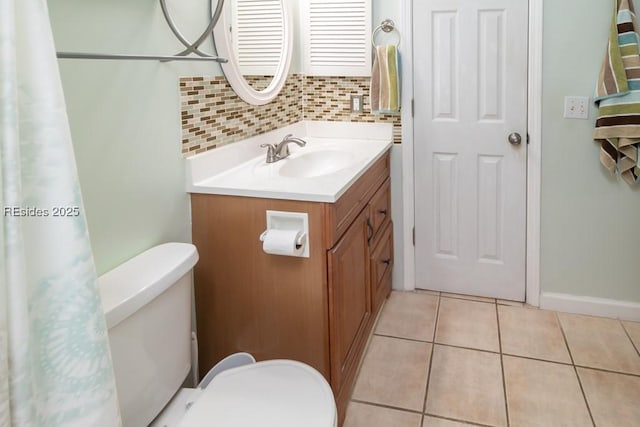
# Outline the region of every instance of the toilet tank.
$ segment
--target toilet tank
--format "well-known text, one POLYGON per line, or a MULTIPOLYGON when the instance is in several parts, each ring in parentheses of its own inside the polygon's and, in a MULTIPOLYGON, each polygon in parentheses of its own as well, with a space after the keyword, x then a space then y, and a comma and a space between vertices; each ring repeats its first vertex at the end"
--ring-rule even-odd
POLYGON ((199 257, 194 245, 183 243, 168 243, 151 248, 100 277, 98 282, 108 329, 110 346, 122 419, 125 427, 146 426, 153 420, 181 387, 191 368, 191 300, 192 278, 191 271, 199 257))

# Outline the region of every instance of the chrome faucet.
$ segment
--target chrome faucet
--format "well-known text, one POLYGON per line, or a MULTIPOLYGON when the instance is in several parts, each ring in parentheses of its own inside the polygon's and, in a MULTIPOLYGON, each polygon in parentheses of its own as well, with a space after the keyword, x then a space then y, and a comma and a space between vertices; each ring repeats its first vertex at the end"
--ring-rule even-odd
POLYGON ((284 137, 282 141, 276 145, 272 144, 263 144, 259 147, 267 148, 267 154, 266 163, 273 163, 286 158, 290 155, 288 144, 290 143, 294 143, 303 148, 307 142, 299 138, 295 137, 291 134, 289 134, 284 137))

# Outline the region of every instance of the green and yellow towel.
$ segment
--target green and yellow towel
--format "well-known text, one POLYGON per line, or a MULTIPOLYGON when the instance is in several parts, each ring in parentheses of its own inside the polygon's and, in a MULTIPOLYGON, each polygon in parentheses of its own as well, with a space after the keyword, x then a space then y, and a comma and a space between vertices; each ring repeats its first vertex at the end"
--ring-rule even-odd
POLYGON ((400 108, 400 87, 397 46, 393 45, 381 45, 375 47, 374 63, 373 65, 370 92, 372 113, 398 113, 400 108))
POLYGON ((594 138, 601 145, 600 154, 600 162, 613 174, 618 173, 629 185, 640 182, 640 57, 638 27, 632 0, 616 0, 615 2, 607 52, 598 78, 595 101, 599 109, 598 117, 595 125, 594 138))

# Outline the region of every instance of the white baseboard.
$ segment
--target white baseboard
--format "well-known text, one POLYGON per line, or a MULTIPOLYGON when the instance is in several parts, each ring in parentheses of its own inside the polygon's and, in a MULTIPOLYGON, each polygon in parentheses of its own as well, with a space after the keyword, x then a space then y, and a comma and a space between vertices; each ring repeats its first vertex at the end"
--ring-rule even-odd
POLYGON ((605 317, 617 318, 625 320, 640 321, 640 303, 600 298, 570 295, 569 294, 551 293, 543 292, 540 297, 540 308, 545 309, 571 313, 605 317))

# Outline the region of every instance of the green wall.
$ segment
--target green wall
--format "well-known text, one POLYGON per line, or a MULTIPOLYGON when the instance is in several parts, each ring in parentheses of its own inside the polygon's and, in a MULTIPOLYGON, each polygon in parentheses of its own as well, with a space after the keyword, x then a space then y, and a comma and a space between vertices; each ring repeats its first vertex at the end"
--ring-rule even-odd
MULTIPOLYGON (((403 28, 399 28, 403 24, 401 23, 402 17, 402 6, 400 1, 396 0, 391 1, 389 0, 373 0, 372 5, 372 28, 376 28, 384 19, 391 19, 398 25, 398 30, 403 31, 403 35, 407 31, 403 28)), ((386 41, 393 44, 397 39, 395 35, 386 38, 384 34, 377 34, 376 39, 377 43, 382 43, 386 41)))
MULTIPOLYGON (((184 162, 181 154, 180 115, 178 77, 182 75, 213 75, 221 73, 216 63, 172 63, 121 61, 59 60, 94 255, 99 275, 150 247, 168 241, 191 241, 189 197, 185 191, 184 162)), ((166 25, 157 0, 66 0, 48 2, 57 50, 123 53, 172 54, 181 48, 166 25)), ((170 7, 182 3, 181 9, 171 7, 182 32, 193 39, 206 27, 206 2, 189 2, 170 0, 170 7)))
POLYGON ((600 166, 598 146, 591 140, 596 110, 591 111, 590 120, 567 120, 562 117, 564 95, 592 96, 596 80, 605 51, 613 2, 598 0, 546 0, 544 14, 543 101, 541 279, 542 291, 640 302, 640 280, 638 273, 640 234, 640 191, 631 189, 619 179, 613 178, 600 166))

